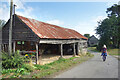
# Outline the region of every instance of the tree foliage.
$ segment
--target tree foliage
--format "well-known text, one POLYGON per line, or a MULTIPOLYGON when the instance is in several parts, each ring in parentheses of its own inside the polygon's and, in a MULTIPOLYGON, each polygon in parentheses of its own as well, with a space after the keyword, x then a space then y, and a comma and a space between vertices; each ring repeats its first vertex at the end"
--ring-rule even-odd
POLYGON ((108 15, 109 18, 111 16, 114 15, 118 17, 119 16, 120 18, 120 5, 115 4, 109 8, 108 7, 106 12, 108 15))
POLYGON ((102 21, 98 22, 98 27, 94 30, 96 30, 96 34, 99 35, 100 39, 98 47, 99 51, 105 43, 106 44, 108 48, 114 47, 112 48, 118 48, 119 46, 118 42, 119 44, 120 42, 120 31, 119 33, 120 29, 120 6, 116 4, 114 5, 109 8, 107 8, 107 11, 106 11, 108 15, 108 18, 107 18, 102 21))
POLYGON ((5 21, 4 20, 0 20, 0 29, 5 25, 5 21))
POLYGON ((90 36, 90 34, 84 34, 85 37, 89 38, 90 36))

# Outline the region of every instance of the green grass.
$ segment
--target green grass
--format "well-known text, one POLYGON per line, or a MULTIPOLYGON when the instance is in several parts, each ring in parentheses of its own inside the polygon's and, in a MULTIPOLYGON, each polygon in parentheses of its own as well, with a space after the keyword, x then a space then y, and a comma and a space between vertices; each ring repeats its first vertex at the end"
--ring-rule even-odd
MULTIPOLYGON (((120 49, 108 49, 108 54, 111 55, 120 55, 120 49)), ((100 52, 95 48, 97 47, 88 47, 88 50, 95 51, 96 52, 100 52)))
POLYGON ((89 50, 97 52, 101 52, 97 50, 96 47, 88 47, 88 51, 89 50))
POLYGON ((109 55, 119 55, 120 57, 120 49, 109 49, 108 52, 109 55))
POLYGON ((11 69, 4 69, 1 71, 4 76, 2 77, 4 78, 8 77, 9 78, 16 78, 18 77, 29 78, 27 77, 32 78, 40 78, 45 77, 47 76, 56 74, 56 73, 70 68, 71 67, 83 62, 88 60, 89 59, 94 56, 95 55, 93 55, 89 53, 85 54, 87 55, 82 55, 79 57, 72 57, 68 59, 61 58, 58 60, 48 64, 42 65, 35 65, 37 64, 33 65, 27 64, 22 65, 22 66, 21 68, 11 69), (8 75, 10 74, 12 73, 12 75, 8 75), (37 73, 34 73, 35 72, 37 73))
MULTIPOLYGON (((94 56, 88 53, 86 56, 76 57, 72 57, 68 59, 63 59, 63 58, 48 64, 44 65, 43 64, 44 68, 41 69, 41 67, 40 70, 40 72, 33 75, 31 76, 34 78, 43 78, 47 76, 52 75, 58 72, 68 69, 72 66, 76 66, 75 65, 83 62, 86 61, 92 57, 94 56)), ((37 66, 38 68, 40 67, 42 66, 37 66)))

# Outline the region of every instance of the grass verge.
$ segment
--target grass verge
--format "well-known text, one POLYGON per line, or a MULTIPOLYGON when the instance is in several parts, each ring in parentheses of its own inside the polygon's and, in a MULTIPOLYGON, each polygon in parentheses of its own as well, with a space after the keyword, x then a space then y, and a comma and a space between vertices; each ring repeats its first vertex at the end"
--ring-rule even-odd
POLYGON ((120 59, 120 49, 109 49, 108 52, 108 54, 113 56, 117 58, 119 61, 120 59))
POLYGON ((21 78, 19 77, 24 78, 44 78, 50 76, 52 76, 56 74, 61 72, 62 71, 66 70, 76 65, 88 60, 92 57, 95 56, 89 53, 85 54, 87 55, 82 55, 79 57, 72 57, 68 59, 66 59, 62 58, 58 60, 48 64, 42 65, 35 65, 37 64, 33 65, 27 64, 22 65, 22 66, 21 68, 11 69, 3 69, 2 72, 2 77, 5 78, 21 78))
POLYGON ((108 52, 109 55, 119 55, 120 57, 120 50, 118 49, 109 49, 108 52))
POLYGON ((88 47, 88 51, 89 50, 96 52, 101 52, 97 50, 96 47, 88 47))
POLYGON ((41 70, 37 73, 33 75, 32 74, 32 78, 44 78, 50 76, 48 77, 53 76, 56 74, 60 73, 60 72, 70 68, 71 67, 72 67, 83 62, 88 60, 89 59, 94 56, 95 55, 93 55, 89 53, 85 54, 87 55, 83 55, 79 57, 72 57, 68 59, 66 59, 62 58, 49 64, 47 64, 42 66, 44 68, 40 68, 38 67, 42 67, 39 65, 40 66, 36 65, 37 67, 37 69, 41 70))
MULTIPOLYGON (((120 49, 108 49, 107 52, 108 50, 108 54, 113 56, 119 59, 117 60, 120 60, 120 49)), ((97 47, 88 47, 88 50, 95 51, 96 52, 100 52, 95 48, 97 47)))

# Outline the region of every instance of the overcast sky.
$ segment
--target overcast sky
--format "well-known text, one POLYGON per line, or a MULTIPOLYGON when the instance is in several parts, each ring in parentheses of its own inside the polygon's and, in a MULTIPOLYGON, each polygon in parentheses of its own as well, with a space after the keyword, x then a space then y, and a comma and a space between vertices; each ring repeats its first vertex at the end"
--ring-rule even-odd
MULTIPOLYGON (((73 29, 77 31, 83 35, 87 33, 91 35, 95 35, 95 29, 97 26, 97 21, 99 21, 105 19, 107 17, 106 10, 109 7, 116 3, 117 5, 118 1, 116 0, 115 2, 115 0, 111 2, 103 2, 105 1, 98 2, 94 1, 88 2, 89 1, 83 2, 84 1, 74 2, 69 2, 71 1, 63 2, 42 2, 39 0, 36 2, 32 1, 30 2, 26 2, 23 0, 15 0, 14 4, 15 3, 17 5, 16 10, 16 14, 26 17, 34 19, 45 22, 52 24, 54 24, 62 27, 67 28, 73 29)), ((10 4, 7 0, 3 2, 2 0, 1 0, 0 5, 0 19, 2 19, 6 21, 9 19, 9 8, 10 4)))

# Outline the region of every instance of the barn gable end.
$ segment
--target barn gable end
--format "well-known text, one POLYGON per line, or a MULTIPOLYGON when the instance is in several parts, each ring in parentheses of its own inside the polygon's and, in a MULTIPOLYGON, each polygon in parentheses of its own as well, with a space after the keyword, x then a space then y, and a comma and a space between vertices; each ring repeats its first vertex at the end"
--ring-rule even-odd
MULTIPOLYGON (((12 41, 17 41, 15 40, 20 41, 38 41, 40 38, 29 28, 26 24, 21 21, 23 20, 20 20, 15 14, 15 20, 14 18, 15 22, 14 24, 13 22, 12 35, 12 41), (15 23, 15 27, 14 25, 15 23)), ((4 27, 2 29, 2 43, 4 44, 8 44, 9 39, 8 41, 9 35, 9 26, 10 20, 8 20, 8 21, 4 27)))

